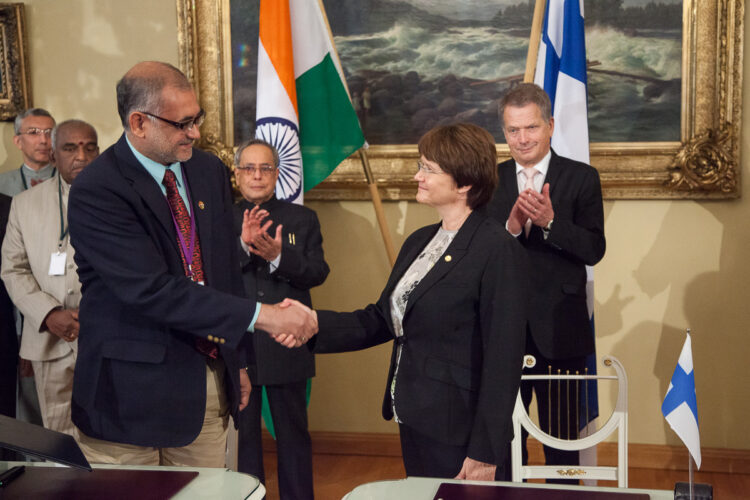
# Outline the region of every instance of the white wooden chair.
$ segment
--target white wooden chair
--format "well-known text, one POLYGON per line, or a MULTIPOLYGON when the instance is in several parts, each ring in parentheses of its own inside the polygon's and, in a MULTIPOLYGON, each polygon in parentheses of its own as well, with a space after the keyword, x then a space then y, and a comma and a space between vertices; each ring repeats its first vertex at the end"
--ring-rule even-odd
MULTIPOLYGON (((585 437, 574 439, 559 439, 543 431, 531 419, 525 409, 519 392, 517 397, 513 414, 514 438, 511 445, 512 481, 520 482, 526 479, 571 479, 610 480, 617 481, 619 487, 627 487, 628 464, 627 459, 628 425, 627 398, 627 376, 621 363, 614 356, 604 356, 603 365, 614 369, 616 375, 522 375, 522 381, 529 380, 572 381, 601 380, 616 380, 618 384, 618 395, 614 411, 605 424, 595 432, 585 437), (531 466, 522 464, 522 445, 521 432, 522 426, 532 436, 543 444, 561 450, 572 451, 585 449, 601 443, 617 430, 618 437, 618 460, 615 467, 571 465, 531 466)), ((533 356, 527 355, 524 359, 524 366, 533 367, 536 362, 533 356)))

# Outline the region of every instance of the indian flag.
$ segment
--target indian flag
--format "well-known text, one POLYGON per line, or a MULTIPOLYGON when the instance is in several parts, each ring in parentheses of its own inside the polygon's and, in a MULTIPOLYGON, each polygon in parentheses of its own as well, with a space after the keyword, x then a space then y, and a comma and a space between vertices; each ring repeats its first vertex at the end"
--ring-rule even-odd
POLYGON ((318 0, 260 0, 256 130, 256 135, 277 147, 281 162, 276 194, 279 199, 299 203, 303 202, 303 191, 308 191, 323 180, 345 159, 364 144, 364 137, 350 99, 322 3, 318 0))

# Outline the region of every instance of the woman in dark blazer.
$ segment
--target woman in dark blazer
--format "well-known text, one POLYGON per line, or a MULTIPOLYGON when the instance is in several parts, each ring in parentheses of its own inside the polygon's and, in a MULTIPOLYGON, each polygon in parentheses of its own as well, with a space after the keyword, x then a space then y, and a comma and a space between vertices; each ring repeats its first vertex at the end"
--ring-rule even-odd
POLYGON ((436 208, 442 222, 419 229, 405 241, 379 302, 350 313, 317 311, 320 333, 309 342, 316 353, 353 351, 393 341, 393 351, 383 405, 383 418, 395 418, 399 426, 406 475, 489 480, 506 477, 509 443, 513 436, 511 416, 520 380, 523 351, 525 343, 526 274, 527 262, 522 246, 500 225, 481 213, 497 185, 496 149, 493 137, 485 130, 469 123, 433 128, 419 141, 418 184, 417 201, 436 208))

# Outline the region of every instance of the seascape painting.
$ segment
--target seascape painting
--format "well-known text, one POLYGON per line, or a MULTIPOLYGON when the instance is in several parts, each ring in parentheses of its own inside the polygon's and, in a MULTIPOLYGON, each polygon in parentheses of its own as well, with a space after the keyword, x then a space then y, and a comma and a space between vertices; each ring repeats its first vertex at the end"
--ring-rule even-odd
MULTIPOLYGON (((323 0, 352 99, 369 144, 415 144, 424 132, 436 125, 461 121, 473 122, 490 130, 499 142, 504 142, 497 114, 497 102, 510 87, 523 80, 534 0, 323 0)), ((680 141, 682 33, 682 2, 678 0, 585 0, 590 140, 596 142, 680 141)), ((254 128, 258 0, 231 0, 235 140, 250 136, 254 128)))

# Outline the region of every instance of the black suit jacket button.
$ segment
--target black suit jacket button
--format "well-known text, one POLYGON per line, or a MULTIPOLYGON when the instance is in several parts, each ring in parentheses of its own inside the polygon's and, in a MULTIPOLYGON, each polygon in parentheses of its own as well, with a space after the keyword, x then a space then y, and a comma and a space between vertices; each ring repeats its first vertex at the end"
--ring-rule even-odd
POLYGON ((263 297, 265 296, 265 292, 261 290, 258 290, 257 294, 259 297, 263 297))

